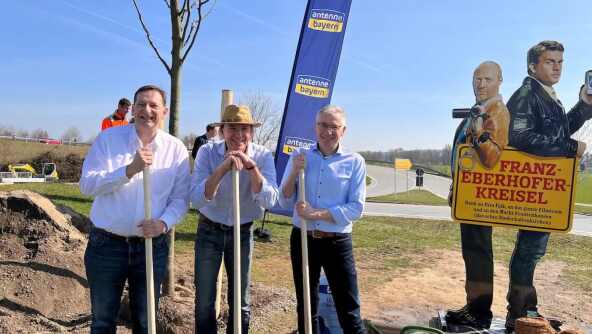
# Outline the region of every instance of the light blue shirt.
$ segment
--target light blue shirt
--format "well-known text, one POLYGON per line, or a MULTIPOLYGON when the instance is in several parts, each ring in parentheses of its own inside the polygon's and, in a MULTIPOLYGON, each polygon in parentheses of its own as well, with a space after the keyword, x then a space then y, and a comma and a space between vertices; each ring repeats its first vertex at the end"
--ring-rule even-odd
MULTIPOLYGON (((328 156, 323 156, 316 145, 308 149, 299 149, 293 152, 287 164, 282 181, 281 190, 287 180, 292 168, 292 161, 295 156, 301 153, 305 153, 306 164, 305 169, 305 190, 306 200, 313 208, 322 209, 328 209, 334 221, 330 222, 322 220, 307 221, 307 230, 318 230, 328 232, 351 233, 353 222, 362 216, 366 194, 366 186, 365 182, 366 168, 364 159, 357 153, 344 152, 340 146, 335 154, 328 156)), ((280 193, 279 202, 283 208, 293 208, 296 201, 296 191, 291 198, 286 198, 280 193)), ((295 210, 292 221, 296 227, 300 227, 301 219, 295 210)))
MULTIPOLYGON (((193 207, 197 209, 210 220, 230 226, 234 225, 233 214, 232 176, 230 172, 225 174, 221 180, 216 193, 209 202, 205 197, 205 185, 207 180, 216 168, 223 162, 226 151, 226 146, 224 141, 210 142, 200 147, 195 160, 194 169, 191 179, 190 199, 193 207)), ((264 178, 261 191, 257 193, 252 193, 249 172, 243 169, 239 174, 240 222, 243 224, 263 217, 264 209, 272 208, 278 200, 278 190, 276 182, 276 173, 272 155, 269 150, 260 145, 249 143, 246 154, 255 161, 257 167, 264 178)))

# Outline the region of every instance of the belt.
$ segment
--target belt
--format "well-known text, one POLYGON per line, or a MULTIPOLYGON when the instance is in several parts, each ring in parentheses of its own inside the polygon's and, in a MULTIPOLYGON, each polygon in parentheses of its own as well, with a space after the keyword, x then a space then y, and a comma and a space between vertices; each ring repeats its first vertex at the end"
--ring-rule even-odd
MULTIPOLYGON (((216 222, 211 220, 205 216, 204 215, 200 215, 199 222, 199 224, 203 224, 208 226, 214 228, 224 231, 228 231, 233 230, 234 226, 231 226, 216 222)), ((249 222, 247 223, 241 224, 241 229, 251 228, 250 227, 253 223, 254 222, 249 222)))
POLYGON ((133 236, 129 237, 118 235, 98 227, 94 226, 92 226, 91 231, 102 235, 112 239, 114 240, 121 241, 128 243, 143 243, 145 240, 145 238, 137 236, 133 236))
MULTIPOLYGON (((306 234, 314 239, 328 239, 340 237, 345 237, 349 235, 349 233, 331 232, 327 232, 319 230, 308 230, 306 234)), ((300 228, 295 227, 295 229, 300 230, 300 228)))

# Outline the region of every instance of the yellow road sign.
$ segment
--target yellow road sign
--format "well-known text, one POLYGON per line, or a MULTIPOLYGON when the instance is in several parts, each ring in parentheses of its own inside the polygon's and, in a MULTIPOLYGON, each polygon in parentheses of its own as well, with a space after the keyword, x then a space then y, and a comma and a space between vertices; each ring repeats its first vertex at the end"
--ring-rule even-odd
POLYGON ((471 145, 463 145, 458 148, 453 184, 453 196, 452 219, 461 223, 495 226, 512 226, 524 229, 549 232, 569 232, 572 226, 573 212, 575 201, 575 188, 579 163, 576 158, 534 156, 509 147, 504 150, 498 163, 490 169, 483 167, 471 145))
POLYGON ((412 163, 410 159, 395 159, 394 166, 395 169, 404 170, 408 170, 412 167, 412 163))

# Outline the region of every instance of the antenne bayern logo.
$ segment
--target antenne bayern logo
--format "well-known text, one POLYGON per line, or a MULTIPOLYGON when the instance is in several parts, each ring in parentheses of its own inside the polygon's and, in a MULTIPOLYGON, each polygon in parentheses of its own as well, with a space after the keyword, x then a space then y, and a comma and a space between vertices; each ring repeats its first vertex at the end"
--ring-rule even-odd
POLYGON ((299 94, 317 98, 326 98, 329 96, 330 86, 330 80, 321 77, 306 75, 298 75, 296 82, 295 92, 299 94))
POLYGON ((329 32, 341 32, 343 29, 343 25, 345 14, 341 12, 333 10, 325 9, 312 9, 308 23, 308 28, 315 30, 329 32))
POLYGON ((283 149, 283 153, 290 155, 295 149, 300 148, 308 148, 312 147, 315 143, 314 141, 307 139, 303 138, 293 137, 287 136, 284 143, 283 149))

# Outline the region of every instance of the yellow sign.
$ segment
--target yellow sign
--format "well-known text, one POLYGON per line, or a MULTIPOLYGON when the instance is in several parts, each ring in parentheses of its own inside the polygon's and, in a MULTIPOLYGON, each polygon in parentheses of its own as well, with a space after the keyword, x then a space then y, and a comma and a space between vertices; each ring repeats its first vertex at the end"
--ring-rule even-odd
POLYGON ((485 168, 480 162, 477 154, 470 145, 463 145, 458 148, 453 184, 453 198, 452 217, 456 222, 492 226, 511 226, 523 229, 550 232, 569 232, 572 225, 578 162, 576 158, 534 156, 508 147, 503 151, 497 164, 490 169, 485 168))
POLYGON ((412 163, 410 159, 395 159, 394 166, 395 169, 404 170, 408 170, 412 167, 412 163))

